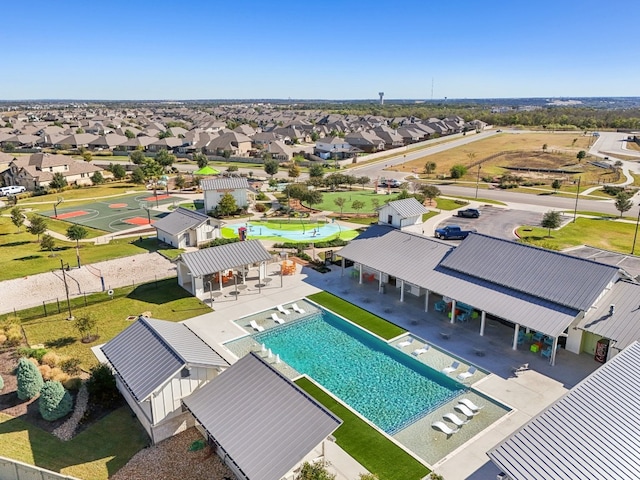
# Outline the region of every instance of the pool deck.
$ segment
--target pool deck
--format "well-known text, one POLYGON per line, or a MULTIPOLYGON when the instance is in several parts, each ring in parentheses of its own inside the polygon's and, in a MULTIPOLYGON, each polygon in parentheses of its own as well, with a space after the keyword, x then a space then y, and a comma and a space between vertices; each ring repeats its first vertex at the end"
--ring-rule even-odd
MULTIPOLYGON (((280 277, 273 276, 273 281, 260 291, 253 285, 242 291, 237 301, 231 293, 232 288, 227 288, 213 304, 215 311, 184 322, 232 364, 238 358, 222 344, 248 334, 246 330, 234 321, 239 318, 269 310, 280 304, 288 305, 306 296, 323 290, 333 293, 342 298, 405 328, 411 333, 452 354, 491 373, 471 378, 475 390, 512 408, 511 412, 433 465, 434 470, 448 479, 481 479, 494 478, 499 471, 488 459, 486 451, 515 431, 597 368, 599 364, 587 355, 576 355, 562 350, 558 352, 555 366, 549 365, 548 360, 521 347, 517 352, 511 348, 513 330, 497 322, 488 320, 484 336, 479 336, 479 319, 463 324, 451 324, 444 314, 435 312, 431 303, 428 313, 424 311, 424 301, 407 294, 401 303, 399 291, 389 287, 383 295, 377 292, 377 282, 360 284, 348 274, 341 276, 341 268, 333 266, 331 273, 321 274, 306 268, 301 272, 299 265, 296 275, 283 277, 283 287, 280 287, 280 277), (513 373, 513 368, 529 363, 529 369, 517 375, 513 373)), ((331 460, 338 470, 353 471, 359 467, 347 456, 339 453, 331 460)))

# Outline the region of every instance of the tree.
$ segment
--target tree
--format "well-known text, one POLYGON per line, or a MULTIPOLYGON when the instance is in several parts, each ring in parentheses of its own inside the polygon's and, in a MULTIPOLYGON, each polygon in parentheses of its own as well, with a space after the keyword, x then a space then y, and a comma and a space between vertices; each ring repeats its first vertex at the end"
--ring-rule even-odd
POLYGON ((427 184, 428 185, 423 185, 420 190, 423 195, 428 199, 429 199, 429 204, 431 205, 432 204, 434 199, 438 197, 441 193, 441 192, 437 187, 433 185, 427 184))
POLYGON ((359 214, 359 211, 363 209, 365 207, 365 203, 364 202, 359 200, 354 200, 351 206, 351 208, 354 210, 359 214))
POLYGON ((264 161, 264 171, 269 175, 272 177, 276 174, 278 173, 279 167, 279 163, 277 160, 269 159, 264 161))
POLYGON ((35 365, 25 357, 23 357, 18 361, 18 365, 16 370, 17 388, 17 395, 20 400, 27 400, 35 397, 40 391, 43 386, 44 382, 41 374, 35 365))
POLYGON ((86 381, 87 389, 92 404, 96 404, 107 408, 114 404, 120 396, 113 372, 108 365, 102 363, 91 368, 90 378, 86 381))
POLYGON ((89 162, 93 161, 92 160, 92 156, 91 152, 87 151, 86 151, 82 153, 82 158, 83 156, 84 161, 89 162))
POLYGON ((175 155, 171 154, 165 149, 161 149, 157 154, 154 160, 157 164, 162 166, 163 168, 170 167, 176 160, 175 155))
POLYGON ((562 183, 559 179, 555 179, 552 183, 552 188, 557 192, 561 187, 562 183))
POLYGON ((628 193, 624 191, 620 191, 616 196, 615 204, 616 208, 620 213, 620 217, 622 217, 623 213, 631 209, 633 203, 628 193))
POLYGON ((380 201, 378 198, 374 198, 370 200, 374 210, 376 211, 379 209, 380 205, 380 201))
POLYGON ((51 253, 55 247, 55 239, 50 235, 45 233, 42 237, 41 242, 40 240, 41 249, 45 250, 49 250, 51 253))
POLYGON ((183 175, 179 174, 178 174, 175 179, 174 182, 176 187, 181 190, 184 188, 186 181, 183 175))
POLYGON ((343 175, 344 181, 349 187, 349 190, 351 190, 353 185, 357 183, 357 177, 356 177, 352 175, 343 175))
POLYGON ((338 197, 334 199, 334 204, 340 208, 340 214, 342 217, 344 205, 346 204, 346 199, 343 197, 338 197))
POLYGON ((69 240, 76 241, 76 247, 80 246, 79 245, 79 240, 83 239, 87 237, 89 232, 86 228, 80 225, 72 225, 66 230, 66 235, 69 240))
POLYGON ((91 338, 91 334, 97 323, 97 319, 91 314, 86 314, 75 319, 74 325, 77 331, 79 332, 82 342, 86 342, 91 338))
POLYGON ((324 169, 322 165, 320 164, 312 164, 309 168, 309 174, 310 178, 320 178, 324 176, 324 169))
POLYGON ((365 186, 371 181, 369 177, 365 176, 362 176, 357 178, 357 183, 361 185, 363 190, 364 190, 365 186))
POLYGON ((226 216, 231 215, 237 211, 238 207, 235 198, 229 193, 225 193, 221 198, 215 210, 217 215, 222 216, 226 216))
POLYGON ((11 211, 11 220, 13 224, 17 227, 18 231, 19 233, 21 228, 25 221, 24 214, 23 216, 21 208, 15 206, 11 211))
POLYGON ((131 181, 136 184, 141 184, 145 183, 145 176, 144 172, 142 168, 139 167, 134 169, 131 173, 131 181))
POLYGON ((436 170, 437 166, 436 162, 430 161, 431 162, 426 162, 424 168, 424 173, 428 175, 432 174, 436 170))
POLYGON ((579 162, 585 158, 587 154, 587 152, 583 150, 581 150, 577 153, 576 158, 577 158, 579 162))
POLYGON ((130 161, 135 164, 138 165, 142 164, 146 158, 143 151, 139 150, 134 150, 136 151, 131 152, 129 156, 130 161))
POLYGON ((126 177, 126 169, 120 164, 115 164, 111 163, 108 169, 113 175, 116 180, 120 180, 126 177))
POLYGON ((30 226, 27 227, 27 231, 32 234, 37 235, 37 241, 40 242, 40 235, 47 231, 47 223, 45 219, 40 215, 34 214, 29 217, 30 226))
POLYGON ((548 147, 548 146, 546 143, 542 145, 542 151, 545 152, 547 151, 548 147))
POLYGON ((296 480, 335 480, 335 475, 330 473, 325 466, 324 462, 313 462, 315 463, 304 462, 297 476, 296 475, 296 480))
POLYGON ((125 136, 129 139, 135 138, 135 133, 128 129, 126 129, 124 133, 125 136))
POLYGON ((299 167, 294 163, 289 167, 288 172, 288 177, 294 179, 294 180, 298 178, 300 176, 301 172, 299 167))
POLYGON ((207 166, 209 162, 209 160, 207 156, 201 153, 196 153, 193 155, 193 159, 197 164, 199 169, 201 169, 207 166))
POLYGON ((38 401, 39 412, 43 418, 48 421, 55 421, 69 414, 73 409, 73 401, 69 393, 59 381, 52 380, 45 383, 42 387, 38 401))
POLYGON ((157 136, 159 139, 170 138, 168 137, 173 137, 173 134, 169 131, 171 130, 165 130, 167 131, 162 131, 157 134, 157 136))
POLYGON ((467 172, 467 167, 461 164, 455 164, 457 165, 452 166, 450 170, 451 178, 455 179, 462 178, 467 172))
POLYGON ((302 201, 307 203, 312 210, 314 205, 322 203, 323 197, 322 193, 317 190, 308 190, 303 197, 302 201))
POLYGON ((99 171, 97 171, 90 177, 93 184, 96 185, 103 184, 105 181, 103 176, 101 172, 99 171))
POLYGON ((544 228, 548 228, 548 235, 550 238, 550 230, 555 229, 559 227, 561 223, 561 219, 559 211, 549 211, 544 214, 540 225, 544 228))
POLYGON ((52 188, 57 189, 61 189, 67 186, 68 184, 67 180, 61 172, 56 172, 55 174, 54 172, 52 179, 49 184, 49 187, 52 188))

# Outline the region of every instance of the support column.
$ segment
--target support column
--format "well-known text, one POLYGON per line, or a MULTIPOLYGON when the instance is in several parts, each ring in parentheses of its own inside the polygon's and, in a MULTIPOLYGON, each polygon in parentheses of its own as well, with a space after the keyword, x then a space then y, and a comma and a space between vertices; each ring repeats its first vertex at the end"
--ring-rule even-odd
POLYGON ((363 268, 362 264, 359 264, 359 284, 363 284, 363 268))
POLYGON ((218 273, 219 281, 219 286, 221 292, 223 288, 222 281, 222 272, 216 272, 218 273))
POLYGON ((401 284, 400 285, 400 302, 404 302, 404 280, 400 280, 401 284))
POLYGON ((480 332, 480 336, 484 336, 486 320, 486 313, 487 312, 483 311, 481 313, 481 321, 480 332))
POLYGON ((425 297, 425 312, 428 312, 429 310, 429 303, 430 291, 428 290, 426 290, 425 297))
POLYGON ((512 349, 515 350, 517 350, 517 344, 519 333, 520 324, 515 324, 514 336, 513 341, 512 349))
POLYGON ((552 348, 552 352, 550 358, 550 364, 553 366, 555 366, 555 360, 557 351, 558 343, 558 337, 554 337, 553 345, 552 348))
POLYGON ((380 271, 378 271, 378 276, 379 280, 378 291, 379 293, 383 293, 383 289, 382 280, 383 273, 380 271))
POLYGON ((456 313, 455 315, 456 308, 456 300, 452 300, 451 317, 450 323, 452 324, 456 323, 455 322, 456 313))

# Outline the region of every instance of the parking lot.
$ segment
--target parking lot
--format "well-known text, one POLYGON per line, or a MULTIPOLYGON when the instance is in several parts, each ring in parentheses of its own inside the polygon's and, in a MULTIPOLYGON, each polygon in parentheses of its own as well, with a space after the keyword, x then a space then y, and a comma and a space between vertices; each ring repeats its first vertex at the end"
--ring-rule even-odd
POLYGON ((538 212, 533 212, 501 208, 489 205, 479 206, 481 214, 479 218, 465 218, 454 216, 440 223, 438 229, 447 225, 459 225, 463 230, 474 229, 481 233, 504 239, 512 240, 517 239, 513 232, 518 227, 524 225, 535 226, 539 226, 542 220, 543 214, 538 212))

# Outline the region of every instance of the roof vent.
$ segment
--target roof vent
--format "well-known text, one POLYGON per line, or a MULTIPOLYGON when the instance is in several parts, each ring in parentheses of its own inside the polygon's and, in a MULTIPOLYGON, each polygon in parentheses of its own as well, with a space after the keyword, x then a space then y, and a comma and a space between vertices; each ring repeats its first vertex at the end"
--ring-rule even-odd
POLYGON ((615 310, 615 304, 611 304, 609 310, 609 315, 613 315, 615 310))

